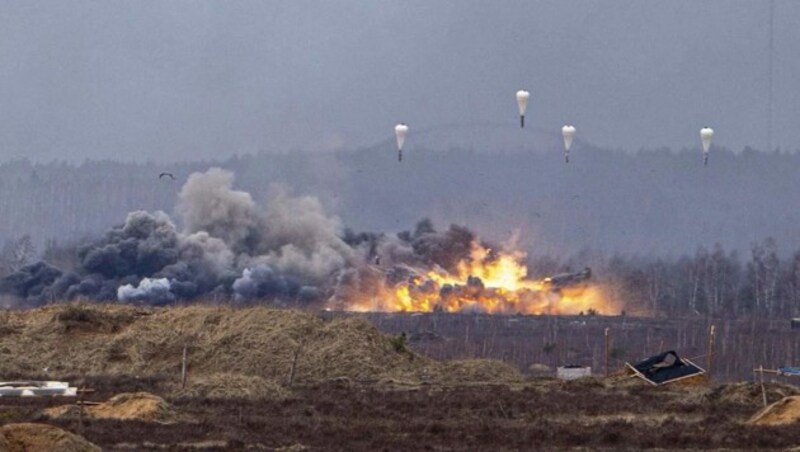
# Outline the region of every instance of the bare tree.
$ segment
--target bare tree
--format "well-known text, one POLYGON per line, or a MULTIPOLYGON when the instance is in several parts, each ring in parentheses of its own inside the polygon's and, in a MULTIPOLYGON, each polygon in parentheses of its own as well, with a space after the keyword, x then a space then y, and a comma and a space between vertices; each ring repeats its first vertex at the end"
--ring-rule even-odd
POLYGON ((30 234, 26 234, 15 240, 7 240, 0 254, 0 266, 2 266, 3 273, 8 274, 19 270, 33 261, 36 257, 36 249, 30 234))

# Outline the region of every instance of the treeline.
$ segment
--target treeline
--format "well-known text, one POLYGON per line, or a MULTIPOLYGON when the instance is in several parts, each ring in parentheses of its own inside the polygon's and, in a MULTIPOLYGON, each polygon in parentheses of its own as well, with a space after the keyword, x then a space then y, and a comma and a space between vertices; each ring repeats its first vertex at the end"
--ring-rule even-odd
POLYGON ((356 231, 395 232, 408 228, 425 216, 444 228, 451 223, 461 224, 496 242, 517 233, 519 246, 535 255, 569 255, 586 248, 637 255, 679 255, 692 252, 700 245, 710 248, 716 243, 745 254, 753 241, 773 236, 782 247, 777 254, 785 258, 790 251, 800 247, 800 177, 800 154, 764 153, 749 150, 739 153, 715 149, 708 167, 704 167, 699 152, 661 149, 634 154, 582 147, 566 166, 560 149, 539 152, 523 151, 493 154, 461 149, 436 150, 410 149, 402 163, 396 162, 396 150, 388 146, 320 155, 302 153, 249 155, 219 161, 183 162, 168 164, 92 161, 80 163, 12 161, 0 165, 0 243, 29 234, 40 251, 48 238, 61 242, 96 235, 123 221, 128 212, 139 209, 172 212, 181 187, 191 173, 216 165, 234 171, 236 187, 251 193, 262 203, 273 184, 285 185, 297 194, 318 196, 329 211, 339 216, 343 224, 356 231), (157 179, 161 171, 173 172, 178 180, 157 179))
POLYGON ((800 249, 784 258, 779 254, 777 242, 771 238, 751 244, 747 252, 727 251, 718 243, 710 248, 700 247, 693 253, 674 258, 614 255, 609 257, 596 253, 581 253, 568 259, 562 264, 559 260, 547 257, 531 259, 531 269, 537 277, 557 272, 575 270, 592 264, 596 280, 603 284, 613 300, 621 302, 627 314, 680 317, 743 318, 781 318, 800 317, 800 249))

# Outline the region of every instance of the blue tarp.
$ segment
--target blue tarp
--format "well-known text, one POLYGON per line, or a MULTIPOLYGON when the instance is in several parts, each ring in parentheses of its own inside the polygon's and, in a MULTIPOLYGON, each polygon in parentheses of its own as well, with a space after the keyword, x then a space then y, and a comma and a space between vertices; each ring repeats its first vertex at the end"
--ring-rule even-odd
POLYGON ((780 375, 791 376, 800 376, 800 367, 781 367, 783 368, 778 368, 778 372, 780 375))

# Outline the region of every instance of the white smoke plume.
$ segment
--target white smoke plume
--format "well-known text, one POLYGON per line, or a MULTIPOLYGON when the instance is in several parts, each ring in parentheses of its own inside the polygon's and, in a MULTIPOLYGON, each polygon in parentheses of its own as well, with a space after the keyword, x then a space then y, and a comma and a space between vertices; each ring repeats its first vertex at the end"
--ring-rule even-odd
POLYGON ((166 278, 153 279, 147 278, 143 278, 136 288, 133 284, 127 284, 119 287, 117 291, 117 298, 121 301, 148 301, 159 304, 172 301, 176 298, 170 291, 170 281, 166 278))

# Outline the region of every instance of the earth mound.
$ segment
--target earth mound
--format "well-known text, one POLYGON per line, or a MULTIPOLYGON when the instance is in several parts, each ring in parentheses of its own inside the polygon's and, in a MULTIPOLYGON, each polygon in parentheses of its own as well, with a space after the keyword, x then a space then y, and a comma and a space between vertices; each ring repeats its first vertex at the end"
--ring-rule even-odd
MULTIPOLYGON (((84 406, 84 416, 91 418, 123 420, 133 420, 166 423, 176 420, 176 414, 169 404, 162 398, 145 392, 125 393, 114 396, 106 402, 95 405, 84 406)), ((44 411, 46 415, 53 418, 78 418, 80 407, 73 405, 50 408, 44 411)))
POLYGON ((770 405, 756 413, 748 422, 748 424, 757 425, 781 425, 794 423, 800 420, 800 396, 788 396, 770 405))
POLYGON ((381 333, 364 319, 350 318, 325 321, 312 313, 259 307, 237 308, 198 305, 157 309, 140 309, 116 305, 71 304, 51 306, 27 311, 10 312, 6 322, 13 333, 0 336, 0 374, 32 374, 47 368, 53 374, 92 375, 175 375, 179 378, 183 348, 187 347, 190 376, 205 376, 224 373, 259 377, 285 382, 294 366, 294 382, 315 382, 342 376, 358 379, 378 379, 385 376, 417 378, 422 368, 437 364, 405 349, 396 350, 387 336, 381 333))
MULTIPOLYGON (((51 375, 81 375, 172 376, 179 382, 183 349, 187 350, 189 374, 198 394, 219 394, 224 385, 215 383, 216 375, 232 374, 260 378, 280 384, 287 383, 291 378, 293 384, 314 383, 345 377, 357 382, 391 380, 411 382, 459 381, 518 381, 523 378, 513 367, 496 361, 468 361, 444 364, 416 354, 403 344, 382 333, 364 318, 350 317, 325 320, 314 313, 261 307, 240 308, 200 305, 146 309, 127 306, 83 303, 56 305, 25 311, 9 312, 5 321, 11 333, 0 335, 0 374, 15 375, 39 374, 45 367, 51 375)), ((261 380, 234 384, 239 387, 265 385, 261 380)))
POLYGON ((40 451, 83 452, 97 452, 102 451, 99 447, 79 436, 54 426, 45 424, 27 423, 20 423, 16 424, 8 424, 0 428, 0 450, 11 452, 40 451))

